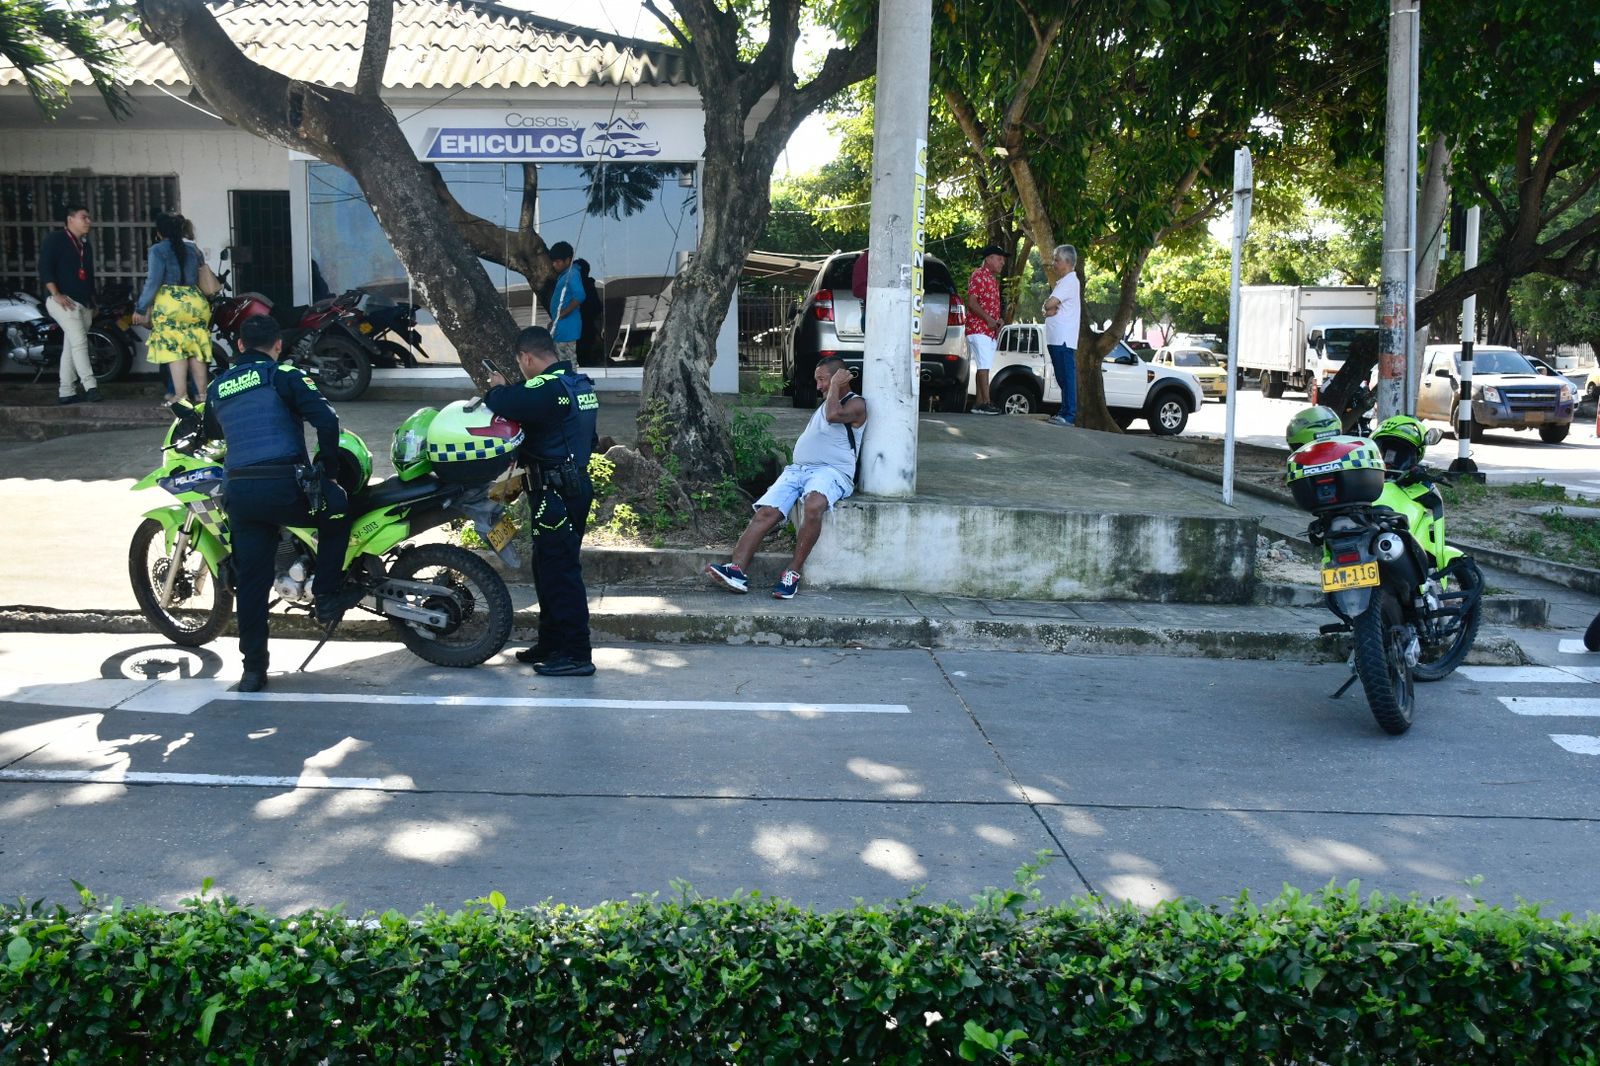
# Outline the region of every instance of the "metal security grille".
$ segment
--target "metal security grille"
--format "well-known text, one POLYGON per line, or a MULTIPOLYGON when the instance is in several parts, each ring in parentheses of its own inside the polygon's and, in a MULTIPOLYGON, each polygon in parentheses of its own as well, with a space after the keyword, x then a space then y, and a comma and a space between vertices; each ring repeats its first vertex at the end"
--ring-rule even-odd
POLYGON ((90 238, 96 254, 96 273, 102 287, 119 281, 137 290, 144 282, 149 247, 157 238, 153 222, 158 213, 179 208, 178 179, 175 175, 155 176, 39 175, 0 174, 0 288, 39 292, 37 252, 46 236, 61 226, 61 210, 69 201, 87 204, 93 223, 90 238))
POLYGON ((771 286, 742 286, 739 292, 739 363, 742 368, 778 373, 782 370, 784 340, 792 327, 793 312, 800 290, 771 286))

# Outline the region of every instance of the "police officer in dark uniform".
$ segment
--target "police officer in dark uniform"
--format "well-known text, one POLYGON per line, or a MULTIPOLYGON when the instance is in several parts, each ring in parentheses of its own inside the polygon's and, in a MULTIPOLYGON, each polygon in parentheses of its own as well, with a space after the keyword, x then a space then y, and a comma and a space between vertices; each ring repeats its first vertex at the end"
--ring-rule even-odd
POLYGON ((518 455, 526 468, 533 530, 533 576, 540 609, 537 643, 517 653, 517 660, 531 664, 543 676, 589 676, 594 674, 586 593, 581 571, 580 548, 593 497, 587 462, 595 445, 599 404, 591 379, 560 358, 549 330, 532 326, 518 334, 515 359, 526 380, 514 386, 498 373, 492 373, 485 403, 496 414, 520 423, 526 435, 518 455))
POLYGON ((268 647, 268 599, 281 527, 317 525, 318 555, 313 585, 316 618, 329 626, 364 595, 358 587, 341 592, 342 570, 352 528, 344 489, 308 462, 301 422, 315 426, 321 453, 332 456, 338 453, 340 429, 335 411, 302 369, 276 363, 282 352, 281 328, 269 315, 255 315, 245 321, 239 330, 243 352, 233 366, 212 381, 207 391, 205 421, 208 435, 227 440, 225 505, 230 528, 236 584, 236 614, 244 669, 238 691, 255 692, 267 687, 268 647))

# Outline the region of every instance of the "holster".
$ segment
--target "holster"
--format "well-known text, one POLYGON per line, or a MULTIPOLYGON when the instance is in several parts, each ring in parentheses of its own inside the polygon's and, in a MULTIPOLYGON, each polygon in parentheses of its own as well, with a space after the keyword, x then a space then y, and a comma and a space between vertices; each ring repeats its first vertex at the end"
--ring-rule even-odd
POLYGON ((306 500, 308 513, 317 516, 324 508, 324 495, 321 471, 318 467, 297 465, 295 469, 295 479, 306 500))

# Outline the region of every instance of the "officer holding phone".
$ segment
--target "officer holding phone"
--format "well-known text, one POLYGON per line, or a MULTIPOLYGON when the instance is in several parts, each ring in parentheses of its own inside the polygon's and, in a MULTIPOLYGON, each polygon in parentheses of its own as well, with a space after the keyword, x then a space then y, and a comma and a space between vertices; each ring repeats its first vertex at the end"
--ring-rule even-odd
POLYGON ((533 577, 540 610, 537 643, 515 655, 542 676, 587 676, 594 675, 586 591, 581 572, 580 547, 594 496, 587 465, 595 445, 599 404, 591 379, 560 358, 550 331, 541 327, 528 327, 517 336, 515 358, 525 380, 514 386, 497 370, 491 373, 485 403, 494 413, 521 424, 526 435, 518 455, 526 470, 533 538, 533 577))

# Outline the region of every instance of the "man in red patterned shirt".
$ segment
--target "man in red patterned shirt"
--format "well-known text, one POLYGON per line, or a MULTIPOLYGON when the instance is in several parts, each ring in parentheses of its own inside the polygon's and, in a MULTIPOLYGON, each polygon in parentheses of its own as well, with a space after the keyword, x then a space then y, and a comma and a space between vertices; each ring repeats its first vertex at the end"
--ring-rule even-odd
POLYGON ((989 379, 1001 324, 1001 299, 998 279, 1004 269, 1007 256, 1004 250, 996 244, 988 244, 981 249, 982 264, 970 277, 965 304, 967 311, 966 336, 976 384, 976 402, 972 413, 998 416, 999 410, 990 402, 989 379))

